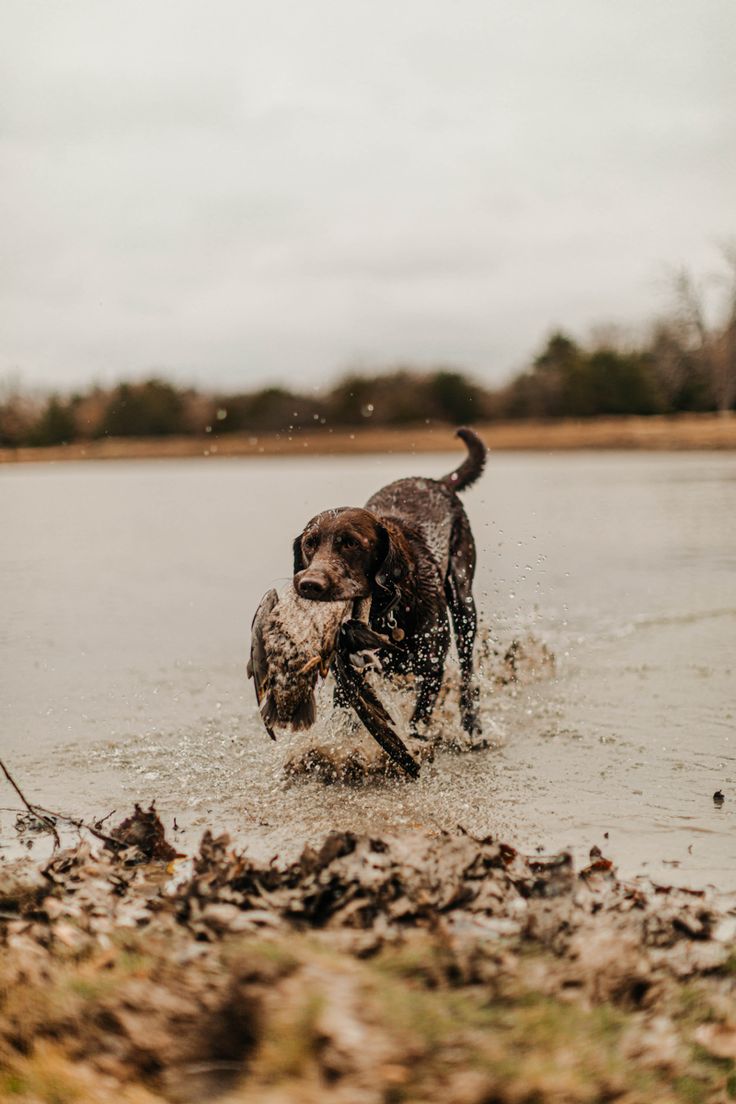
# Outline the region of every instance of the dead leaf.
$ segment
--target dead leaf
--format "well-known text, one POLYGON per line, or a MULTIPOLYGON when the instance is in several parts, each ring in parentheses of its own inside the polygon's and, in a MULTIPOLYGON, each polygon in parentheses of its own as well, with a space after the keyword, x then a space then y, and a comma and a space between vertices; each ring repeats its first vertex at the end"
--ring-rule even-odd
POLYGON ((729 1059, 736 1060, 736 1025, 729 1023, 703 1024, 695 1032, 694 1037, 697 1043, 716 1057, 723 1059, 729 1059))

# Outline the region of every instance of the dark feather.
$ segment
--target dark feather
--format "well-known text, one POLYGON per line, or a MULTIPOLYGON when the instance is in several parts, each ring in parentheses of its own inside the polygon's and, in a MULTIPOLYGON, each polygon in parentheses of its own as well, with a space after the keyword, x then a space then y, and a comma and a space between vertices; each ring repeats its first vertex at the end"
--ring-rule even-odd
POLYGON ((394 762, 398 764, 411 778, 419 777, 419 766, 403 742, 393 730, 391 717, 362 675, 354 669, 350 662, 348 652, 339 646, 333 665, 333 670, 337 684, 346 701, 353 709, 368 731, 394 762))
POLYGON ((253 678, 257 701, 260 707, 265 726, 270 737, 276 739, 271 727, 276 719, 273 704, 267 694, 268 665, 263 636, 263 626, 278 600, 278 595, 275 589, 271 589, 263 598, 253 618, 251 629, 251 650, 247 668, 248 677, 253 678))
POLYGON ((316 717, 316 699, 313 692, 308 697, 304 698, 299 704, 291 717, 291 726, 294 731, 304 730, 309 728, 315 723, 316 717))
POLYGON ((264 726, 271 739, 275 741, 276 739, 272 726, 278 724, 278 716, 276 707, 271 694, 267 692, 260 707, 260 711, 264 726))
POLYGON ((386 648, 397 650, 392 641, 387 637, 378 633, 367 624, 359 620, 353 618, 343 623, 340 630, 340 647, 350 654, 365 650, 375 650, 379 648, 386 648))

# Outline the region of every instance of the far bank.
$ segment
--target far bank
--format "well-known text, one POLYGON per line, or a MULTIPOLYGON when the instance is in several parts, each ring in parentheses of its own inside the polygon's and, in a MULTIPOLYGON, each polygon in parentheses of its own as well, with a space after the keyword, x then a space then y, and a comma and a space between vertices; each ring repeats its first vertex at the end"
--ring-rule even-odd
MULTIPOLYGON (((0 448, 0 463, 77 460, 266 456, 305 454, 329 455, 451 451, 460 445, 454 439, 454 427, 417 425, 392 428, 361 426, 271 434, 233 434, 145 438, 113 437, 46 447, 0 448)), ((672 416, 624 417, 560 421, 483 423, 475 426, 492 451, 555 451, 622 450, 675 451, 686 450, 736 450, 736 418, 711 414, 672 416)))

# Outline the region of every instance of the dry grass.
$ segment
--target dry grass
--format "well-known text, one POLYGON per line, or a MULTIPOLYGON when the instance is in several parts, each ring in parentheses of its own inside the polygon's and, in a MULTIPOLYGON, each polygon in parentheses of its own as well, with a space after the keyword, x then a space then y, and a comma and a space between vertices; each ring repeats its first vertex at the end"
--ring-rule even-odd
POLYGON ((522 856, 506 846, 466 835, 438 836, 413 830, 383 839, 332 833, 319 850, 307 846, 296 865, 256 864, 208 832, 189 873, 152 896, 150 878, 162 870, 84 843, 57 855, 41 875, 30 862, 1 865, 13 880, 0 912, 0 1101, 6 1104, 464 1104, 725 1104, 736 1098, 736 977, 733 970, 734 898, 619 882, 609 862, 597 855, 577 874, 563 856, 522 856), (18 892, 23 880, 38 893, 18 892))
MULTIPOLYGON (((451 451, 459 448, 452 428, 445 426, 416 426, 401 428, 364 428, 314 431, 263 435, 234 434, 218 437, 112 438, 39 448, 0 448, 0 463, 96 459, 130 459, 294 455, 329 455, 451 451)), ((491 423, 476 427, 493 451, 606 450, 736 450, 736 417, 690 414, 679 416, 626 417, 548 422, 491 423)))
MULTIPOLYGON (((733 1061, 715 1059, 696 1044, 704 1025, 721 1022, 730 1005, 722 979, 706 978, 686 985, 666 984, 654 1002, 635 1008, 608 1001, 591 1003, 580 990, 561 988, 559 961, 549 952, 514 954, 510 946, 482 943, 473 950, 423 933, 364 961, 304 933, 275 939, 227 937, 222 945, 200 944, 201 954, 185 956, 183 933, 173 933, 140 956, 141 966, 131 973, 116 962, 117 946, 107 952, 89 948, 80 962, 46 955, 42 976, 19 980, 5 991, 32 1006, 37 989, 43 988, 48 1012, 20 1047, 12 1019, 0 1016, 0 1100, 22 1104, 183 1104, 218 1099, 224 1104, 409 1104, 414 1101, 464 1104, 592 1104, 606 1100, 632 1104, 723 1104, 734 1097, 733 1061), (108 975, 105 987, 82 997, 72 984, 79 973, 108 975), (222 1027, 228 1028, 230 1061, 222 1061, 222 1027), (275 967, 265 950, 269 946, 289 964, 275 967)), ((144 941, 139 933, 128 934, 131 944, 144 941)))

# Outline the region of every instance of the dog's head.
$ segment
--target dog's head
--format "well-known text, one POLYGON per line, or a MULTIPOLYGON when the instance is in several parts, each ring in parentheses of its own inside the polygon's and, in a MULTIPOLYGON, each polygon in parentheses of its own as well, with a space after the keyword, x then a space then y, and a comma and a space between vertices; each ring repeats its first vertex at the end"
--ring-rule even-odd
POLYGON ((323 512, 311 519, 294 541, 294 585, 300 596, 316 601, 336 601, 369 597, 376 587, 387 589, 397 586, 409 571, 406 543, 393 523, 383 521, 366 509, 344 507, 323 512))

